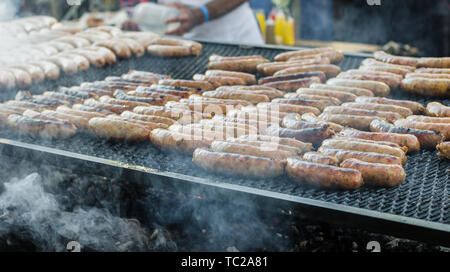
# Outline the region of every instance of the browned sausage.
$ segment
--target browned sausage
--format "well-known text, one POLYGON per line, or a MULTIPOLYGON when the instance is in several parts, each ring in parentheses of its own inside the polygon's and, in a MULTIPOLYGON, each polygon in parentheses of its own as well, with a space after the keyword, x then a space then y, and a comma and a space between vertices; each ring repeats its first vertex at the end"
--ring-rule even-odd
POLYGON ((118 120, 106 118, 98 118, 96 117, 89 120, 89 129, 94 133, 102 137, 110 139, 122 140, 131 141, 145 141, 149 139, 149 134, 151 130, 148 129, 142 125, 127 121, 123 120, 118 120))
POLYGON ((360 172, 353 169, 345 169, 333 166, 314 163, 299 160, 292 158, 287 159, 286 171, 289 176, 300 183, 307 183, 328 188, 356 189, 362 185, 363 180, 360 172))
POLYGON ((418 63, 418 59, 417 58, 396 56, 389 54, 383 51, 378 51, 374 53, 374 58, 377 60, 388 63, 399 65, 403 65, 415 67, 418 63))
POLYGON ((415 69, 415 73, 426 73, 443 74, 450 74, 450 69, 442 68, 420 68, 416 70, 415 69))
POLYGON ((262 85, 268 83, 280 81, 291 80, 303 78, 315 77, 319 77, 322 82, 326 81, 326 74, 320 71, 310 71, 308 72, 304 72, 293 74, 276 76, 272 76, 261 78, 258 80, 258 84, 262 85))
POLYGON ((313 113, 306 113, 301 116, 301 119, 310 122, 314 122, 320 124, 326 124, 330 126, 335 132, 339 132, 344 129, 344 127, 338 124, 332 122, 328 122, 323 120, 319 118, 313 113))
POLYGON ((398 100, 390 99, 382 97, 375 97, 359 96, 355 101, 355 102, 360 103, 371 103, 393 105, 409 108, 414 114, 419 114, 424 113, 425 109, 423 105, 417 102, 405 100, 398 100))
POLYGON ((393 68, 399 68, 407 70, 411 72, 415 70, 415 67, 410 66, 406 65, 401 65, 388 63, 380 61, 370 58, 363 60, 362 65, 365 66, 377 66, 393 68))
POLYGON ((306 65, 299 67, 294 67, 288 68, 278 71, 274 74, 276 76, 292 74, 294 74, 302 72, 321 71, 325 73, 328 77, 333 77, 339 74, 341 71, 340 67, 335 65, 329 64, 317 64, 313 65, 306 65))
POLYGON ((336 157, 330 156, 325 155, 317 152, 308 152, 303 155, 303 160, 314 163, 319 164, 323 164, 327 165, 338 166, 339 161, 338 160, 336 157))
POLYGON ((450 57, 433 58, 427 57, 428 58, 423 57, 418 59, 418 63, 417 66, 420 67, 439 68, 450 68, 450 57))
POLYGON ((240 72, 246 72, 253 73, 257 72, 257 65, 261 64, 262 63, 268 62, 267 60, 260 58, 256 58, 254 59, 238 59, 228 60, 210 61, 207 68, 210 70, 214 69, 219 70, 233 71, 240 72))
POLYGON ((445 158, 450 160, 450 142, 446 141, 448 142, 445 142, 441 143, 436 146, 437 150, 439 151, 437 155, 441 158, 445 158))
POLYGON ((246 85, 253 84, 257 83, 256 82, 256 80, 255 75, 249 73, 237 72, 232 71, 214 70, 207 70, 205 73, 206 76, 220 76, 233 77, 237 77, 243 79, 246 85))
POLYGON ((450 79, 450 74, 440 73, 418 73, 414 72, 416 73, 410 73, 406 74, 405 78, 423 78, 440 79, 438 78, 445 79, 450 79))
POLYGON ((450 97, 450 79, 441 79, 419 78, 406 78, 402 80, 401 85, 402 90, 413 93, 426 96, 435 97, 450 97))
POLYGON ((285 69, 294 68, 300 68, 304 66, 311 65, 321 64, 325 64, 329 65, 331 61, 327 58, 314 58, 316 59, 311 59, 299 61, 285 62, 264 63, 257 66, 257 71, 262 74, 266 76, 271 76, 275 74, 277 72, 285 69))
POLYGON ((334 104, 333 102, 324 100, 311 100, 299 98, 285 99, 287 98, 278 98, 272 100, 272 103, 285 104, 291 104, 295 105, 308 106, 315 107, 322 111, 322 110, 328 106, 333 106, 334 104))
POLYGON ((370 97, 374 96, 373 92, 367 89, 352 87, 339 86, 323 84, 313 84, 309 87, 315 89, 328 90, 339 91, 353 94, 357 96, 370 96, 370 97))
POLYGON ((373 92, 376 96, 381 96, 385 97, 389 95, 390 91, 390 87, 386 84, 382 82, 370 80, 362 80, 350 79, 334 78, 327 81, 327 84, 331 85, 335 85, 349 87, 354 87, 368 89, 373 92))
POLYGON ((156 129, 152 130, 149 137, 152 143, 156 146, 164 150, 168 150, 186 154, 192 154, 196 148, 203 147, 208 148, 213 140, 205 137, 197 137, 187 134, 180 133, 163 129, 156 129))
POLYGON ((340 106, 346 107, 362 109, 373 110, 391 112, 395 112, 399 114, 403 117, 406 117, 410 115, 413 115, 413 112, 408 108, 401 106, 394 105, 390 104, 383 104, 365 103, 352 102, 348 103, 345 103, 340 106))
POLYGON ((368 110, 356 108, 352 108, 340 106, 330 106, 326 108, 325 108, 323 112, 325 113, 336 114, 341 114, 356 115, 367 116, 378 117, 392 123, 393 122, 403 117, 399 114, 394 112, 379 111, 373 110, 368 110))
POLYGON ((214 141, 211 145, 211 150, 216 152, 220 152, 237 154, 255 156, 269 158, 277 160, 284 160, 288 158, 297 155, 294 153, 289 151, 283 150, 268 150, 263 148, 245 144, 232 142, 218 141, 214 141))
POLYGON ((323 113, 318 116, 319 119, 329 122, 335 123, 345 127, 349 127, 354 128, 360 130, 364 130, 368 131, 370 128, 370 124, 372 121, 377 119, 379 117, 373 116, 363 116, 359 115, 341 114, 323 113))
POLYGON ((363 161, 375 163, 392 164, 402 165, 402 160, 398 157, 391 155, 371 152, 367 152, 351 150, 337 149, 320 147, 318 151, 320 153, 329 156, 336 157, 340 163, 344 160, 354 158, 363 161))
POLYGON ((426 109, 426 113, 428 116, 437 117, 450 117, 450 107, 448 106, 446 106, 438 102, 430 102, 429 104, 428 102, 426 109))
POLYGON ((299 130, 295 129, 282 128, 276 127, 272 127, 268 128, 268 135, 281 137, 288 138, 293 138, 300 141, 305 142, 309 142, 314 145, 318 145, 324 140, 330 137, 335 132, 327 125, 321 125, 321 127, 310 128, 300 129, 299 130))
POLYGON ((228 99, 232 99, 245 100, 255 104, 262 102, 268 102, 271 100, 265 95, 254 93, 250 91, 232 90, 230 91, 208 91, 203 93, 203 96, 213 98, 228 99))
POLYGON ((295 91, 299 88, 303 87, 307 87, 312 84, 315 83, 319 83, 321 82, 320 78, 316 77, 312 77, 308 78, 303 78, 290 80, 278 81, 263 84, 263 86, 266 86, 275 88, 284 91, 291 92, 295 91))
POLYGON ((177 80, 165 79, 161 79, 158 84, 163 85, 178 87, 184 87, 198 89, 205 90, 203 91, 213 90, 214 88, 212 84, 208 82, 202 82, 190 80, 177 80))
POLYGON ((301 88, 296 91, 297 94, 305 94, 316 95, 332 97, 336 98, 343 102, 350 102, 354 101, 357 97, 356 95, 346 92, 332 90, 314 89, 310 88, 301 88))
POLYGON ((291 113, 303 114, 306 113, 320 114, 320 110, 315 107, 310 106, 306 106, 289 104, 269 103, 259 103, 257 106, 258 108, 267 110, 272 111, 277 111, 291 113))
POLYGON ((364 80, 377 81, 382 82, 388 85, 391 89, 395 89, 400 85, 400 81, 401 81, 403 77, 398 76, 394 74, 389 75, 385 74, 381 74, 387 72, 375 72, 356 70, 348 70, 348 71, 341 73, 336 77, 338 78, 356 80, 364 80))
POLYGON ((305 56, 314 55, 332 51, 333 52, 341 52, 339 51, 329 47, 325 48, 321 48, 307 49, 295 51, 291 51, 285 52, 279 54, 274 57, 275 61, 285 61, 289 59, 294 57, 305 56))
POLYGON ((445 123, 450 124, 450 117, 432 117, 420 115, 413 115, 407 117, 406 120, 415 122, 434 123, 445 123))
POLYGON ((366 71, 372 71, 387 72, 397 74, 403 77, 408 73, 410 72, 409 70, 402 68, 392 67, 388 66, 372 65, 362 65, 358 68, 361 70, 366 71))
POLYGON ((429 123, 414 121, 407 120, 405 119, 401 119, 403 120, 399 120, 395 121, 394 125, 400 127, 416 129, 421 130, 430 130, 440 132, 445 138, 446 139, 450 139, 450 124, 444 123, 429 123))

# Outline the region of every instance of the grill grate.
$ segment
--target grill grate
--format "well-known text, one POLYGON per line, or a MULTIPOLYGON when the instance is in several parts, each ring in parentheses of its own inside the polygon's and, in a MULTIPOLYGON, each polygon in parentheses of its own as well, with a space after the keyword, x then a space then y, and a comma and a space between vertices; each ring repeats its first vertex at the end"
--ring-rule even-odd
MULTIPOLYGON (((218 176, 201 170, 191 162, 191 157, 165 153, 155 148, 149 143, 141 143, 137 144, 107 141, 89 133, 78 134, 69 141, 56 139, 52 140, 34 139, 14 134, 10 131, 0 129, 0 137, 16 140, 92 156, 113 160, 129 164, 143 166, 165 171, 205 178, 212 182, 222 182, 279 193, 339 204, 434 222, 450 224, 449 202, 450 186, 449 180, 450 174, 450 160, 441 160, 436 156, 436 152, 425 150, 409 156, 405 168, 407 175, 406 182, 394 188, 376 188, 364 186, 354 191, 347 191, 325 190, 296 183, 286 177, 275 180, 265 180, 245 179, 237 177, 218 176)), ((150 57, 122 61, 105 69, 92 69, 88 72, 79 74, 66 80, 62 79, 58 81, 37 86, 32 92, 37 93, 47 89, 51 89, 58 85, 72 86, 87 81, 100 80, 109 75, 120 75, 131 69, 136 69, 166 74, 170 74, 173 78, 190 79, 196 73, 204 73, 209 55, 213 53, 228 56, 261 54, 270 59, 282 50, 278 49, 246 47, 242 46, 210 43, 204 43, 204 50, 201 56, 196 58, 169 59, 150 57)), ((358 67, 363 57, 355 56, 347 56, 339 65, 345 70, 358 67)), ((434 99, 430 99, 408 95, 400 91, 394 91, 391 97, 414 100, 425 104, 434 99)), ((437 100, 449 106, 450 100, 437 100)))

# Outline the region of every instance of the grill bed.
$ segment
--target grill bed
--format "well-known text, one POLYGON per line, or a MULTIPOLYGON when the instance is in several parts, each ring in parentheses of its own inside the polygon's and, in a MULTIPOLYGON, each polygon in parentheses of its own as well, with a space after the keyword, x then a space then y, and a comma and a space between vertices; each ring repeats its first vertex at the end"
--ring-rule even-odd
MULTIPOLYGON (((439 160, 435 151, 424 150, 416 154, 409 155, 405 167, 407 178, 401 185, 393 188, 376 188, 365 186, 352 191, 326 190, 296 183, 287 177, 271 180, 262 180, 216 175, 203 171, 191 162, 191 157, 167 153, 155 148, 149 143, 127 143, 107 141, 89 133, 81 133, 68 140, 46 140, 20 136, 8 130, 0 130, 0 152, 16 156, 19 150, 23 156, 31 154, 52 157, 55 163, 86 163, 116 169, 119 174, 139 173, 151 177, 144 180, 151 183, 155 180, 163 180, 171 184, 172 189, 181 191, 184 185, 189 185, 189 191, 196 187, 213 189, 220 193, 232 194, 233 200, 250 196, 272 205, 293 205, 306 214, 311 213, 317 218, 327 221, 365 227, 372 230, 436 242, 446 245, 450 244, 450 197, 450 160, 439 160)), ((209 57, 213 53, 232 56, 260 54, 269 59, 284 50, 279 48, 238 46, 203 42, 204 48, 201 56, 176 59, 168 59, 146 56, 139 59, 124 60, 104 69, 93 69, 72 77, 65 77, 55 82, 41 84, 32 90, 33 93, 39 93, 57 86, 72 86, 88 81, 101 80, 107 76, 120 75, 131 69, 135 69, 167 74, 179 79, 191 79, 195 73, 204 73, 209 57)), ((366 55, 346 55, 339 65, 344 70, 358 67, 366 55)), ((433 100, 449 105, 449 100, 430 99, 408 95, 395 89, 390 97, 400 99, 411 99, 425 104, 433 100)))

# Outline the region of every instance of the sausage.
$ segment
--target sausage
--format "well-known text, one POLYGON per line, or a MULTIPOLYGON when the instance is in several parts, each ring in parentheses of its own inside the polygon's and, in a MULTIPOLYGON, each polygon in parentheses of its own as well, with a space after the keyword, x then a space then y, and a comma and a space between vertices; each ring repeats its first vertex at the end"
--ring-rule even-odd
POLYGON ((450 139, 450 124, 442 123, 429 123, 414 121, 403 119, 395 121, 394 125, 400 127, 416 129, 421 130, 430 130, 440 132, 445 138, 446 139, 450 139))
POLYGON ((181 99, 180 102, 186 103, 188 104, 194 102, 194 103, 203 102, 206 104, 223 104, 227 106, 234 106, 237 108, 244 106, 252 106, 252 103, 248 101, 244 100, 234 99, 225 99, 215 98, 203 96, 196 95, 192 95, 187 99, 181 99))
POLYGON ((145 49, 143 45, 137 41, 133 39, 129 38, 119 37, 121 38, 115 38, 115 40, 119 40, 119 41, 124 43, 129 47, 131 51, 136 57, 140 57, 144 55, 145 53, 145 49))
POLYGON ((450 142, 446 141, 448 142, 443 142, 437 145, 436 148, 439 152, 437 153, 438 157, 445 159, 443 158, 445 158, 450 160, 450 142))
POLYGON ((355 138, 351 137, 347 137, 339 135, 336 135, 332 137, 332 139, 339 140, 345 140, 361 142, 366 143, 370 143, 384 145, 388 146, 402 149, 406 154, 407 150, 407 147, 401 146, 395 143, 388 141, 377 141, 365 139, 355 138))
POLYGON ((362 65, 363 66, 373 66, 384 67, 395 68, 399 68, 407 70, 412 73, 415 69, 415 67, 404 65, 392 64, 383 62, 370 58, 367 59, 363 60, 362 65))
POLYGON ((333 90, 313 89, 311 88, 300 88, 295 92, 298 94, 303 94, 318 95, 322 96, 333 97, 338 99, 343 102, 351 102, 356 100, 357 96, 353 94, 346 92, 339 91, 333 90))
POLYGON ((321 48, 307 49, 295 51, 290 51, 281 53, 275 56, 274 59, 276 61, 286 61, 294 57, 306 56, 315 55, 327 52, 341 52, 339 51, 329 47, 325 48, 321 48))
POLYGON ((117 140, 134 141, 145 141, 149 139, 150 130, 140 124, 123 120, 118 120, 106 118, 100 118, 96 117, 89 120, 88 126, 91 131, 101 137, 117 140))
POLYGON ((266 76, 271 76, 275 74, 277 72, 285 69, 292 68, 300 67, 300 68, 307 65, 324 64, 330 64, 330 60, 327 58, 315 58, 313 59, 304 60, 298 61, 286 62, 264 63, 258 65, 257 67, 257 71, 261 74, 262 74, 266 76))
POLYGON ((188 40, 169 38, 164 38, 160 37, 155 39, 150 43, 153 44, 162 45, 177 46, 181 46, 185 47, 189 49, 189 54, 195 55, 197 56, 201 54, 202 48, 202 44, 194 41, 188 40))
POLYGON ((450 74, 450 69, 442 68, 420 68, 415 70, 415 73, 425 73, 442 74, 450 74))
POLYGON ((284 104, 288 104, 305 106, 309 106, 318 108, 321 111, 328 106, 333 106, 334 104, 333 102, 324 100, 311 100, 299 98, 285 99, 287 98, 278 98, 272 100, 272 103, 284 104))
POLYGON ((385 154, 395 156, 401 159, 403 164, 406 162, 406 156, 404 151, 400 148, 396 148, 388 146, 375 143, 367 143, 358 141, 350 140, 344 140, 328 139, 323 142, 321 147, 326 148, 339 149, 359 151, 366 152, 371 152, 385 154))
POLYGON ((415 122, 434 123, 445 123, 450 124, 450 117, 432 117, 420 115, 413 115, 407 117, 406 120, 415 122))
POLYGON ((52 118, 67 121, 73 123, 77 128, 86 129, 88 126, 89 118, 84 117, 82 116, 59 112, 57 111, 46 110, 40 113, 40 115, 44 117, 52 118))
POLYGON ((335 166, 320 164, 298 160, 293 158, 288 158, 286 167, 286 171, 289 176, 296 181, 302 183, 307 183, 327 188, 354 189, 359 188, 362 184, 363 180, 360 172, 356 170, 340 168, 335 166))
POLYGON ((405 100, 398 100, 390 99, 382 97, 375 97, 359 96, 355 101, 355 102, 360 103, 371 103, 389 105, 393 105, 408 108, 412 111, 413 114, 419 114, 424 113, 425 109, 423 105, 417 102, 405 100))
POLYGON ((39 66, 31 64, 25 63, 23 64, 15 64, 9 67, 12 67, 10 68, 20 69, 26 72, 31 76, 32 82, 33 83, 39 83, 45 80, 45 74, 43 70, 39 66))
POLYGON ((215 87, 224 86, 241 85, 245 84, 245 81, 241 78, 237 77, 223 76, 206 76, 208 75, 195 74, 193 78, 194 80, 203 81, 207 81, 214 85, 215 87))
POLYGON ((294 74, 302 72, 321 71, 325 73, 327 77, 333 77, 339 74, 341 71, 340 67, 332 64, 316 64, 312 65, 306 65, 299 67, 294 67, 288 68, 278 71, 273 74, 276 76, 294 74))
POLYGON ((433 58, 429 57, 425 58, 426 57, 422 57, 418 59, 417 67, 439 68, 450 68, 450 57, 433 58))
POLYGON ((14 129, 21 133, 33 135, 42 137, 47 138, 67 138, 71 137, 75 134, 77 129, 72 123, 63 121, 49 120, 36 119, 23 116, 16 114, 12 114, 8 116, 7 122, 9 126, 14 129))
POLYGON ((311 128, 322 127, 323 124, 318 124, 313 122, 309 122, 301 120, 300 121, 301 117, 299 114, 291 113, 290 113, 283 118, 281 123, 282 127, 286 128, 295 129, 311 128))
POLYGON ((32 102, 25 101, 9 100, 11 101, 4 102, 3 106, 9 107, 7 106, 18 107, 33 110, 40 112, 41 111, 50 109, 52 108, 48 106, 43 104, 39 104, 32 102))
POLYGON ((83 117, 89 119, 96 117, 104 117, 108 115, 108 113, 100 112, 88 111, 73 109, 63 105, 64 106, 59 106, 55 111, 62 114, 78 116, 83 117))
POLYGON ((361 88, 350 87, 321 84, 315 84, 317 83, 310 85, 310 88, 316 89, 327 90, 339 91, 353 94, 357 96, 367 96, 372 97, 374 96, 373 92, 367 89, 361 88))
POLYGON ((129 111, 124 111, 126 112, 122 112, 120 116, 127 119, 131 119, 143 121, 148 122, 165 124, 169 126, 174 124, 177 122, 174 120, 166 117, 153 115, 149 115, 139 114, 129 111))
POLYGON ((99 102, 109 104, 117 105, 121 105, 129 108, 132 109, 137 106, 149 106, 149 104, 147 103, 132 101, 114 98, 107 96, 103 96, 98 99, 99 102))
POLYGON ((287 113, 284 113, 276 111, 269 111, 265 109, 253 108, 255 109, 238 110, 234 110, 228 111, 226 116, 230 118, 235 118, 249 120, 257 121, 262 123, 273 124, 280 124, 281 120, 280 118, 284 117, 287 113))
POLYGON ((300 129, 299 130, 295 129, 282 128, 276 127, 270 127, 268 130, 268 136, 275 136, 287 138, 293 138, 300 141, 305 142, 309 142, 313 144, 313 145, 317 145, 335 133, 328 125, 321 125, 320 127, 300 129))
POLYGON ((285 95, 284 94, 284 98, 291 99, 299 98, 309 100, 324 100, 332 104, 333 105, 341 105, 342 103, 340 100, 334 97, 330 97, 318 95, 305 94, 289 93, 285 95))
POLYGON ((403 117, 399 114, 394 112, 390 112, 373 110, 368 110, 355 108, 351 108, 340 106, 330 106, 326 108, 325 108, 323 112, 325 113, 336 114, 342 114, 355 115, 368 116, 377 117, 385 120, 391 123, 403 117))
POLYGON ((344 58, 344 56, 341 51, 333 50, 329 50, 331 51, 326 51, 312 55, 299 56, 295 56, 290 58, 287 60, 288 62, 293 61, 297 61, 305 59, 316 58, 327 58, 329 59, 331 63, 336 63, 340 61, 344 58))
POLYGON ((393 187, 398 185, 402 183, 406 178, 406 174, 402 166, 393 164, 386 164, 374 163, 366 162, 355 159, 348 159, 343 162, 339 165, 343 168, 348 168, 357 170, 361 173, 364 183, 374 186, 387 187, 393 187))
POLYGON ((0 89, 10 89, 14 88, 16 84, 16 80, 14 74, 11 72, 7 70, 0 70, 0 89))
POLYGON ((269 158, 277 160, 284 160, 291 156, 295 156, 296 154, 292 152, 284 150, 268 150, 263 148, 245 144, 232 142, 218 141, 214 141, 211 145, 211 150, 216 152, 220 152, 237 154, 255 156, 269 158))
POLYGON ((386 84, 382 82, 370 80, 364 80, 348 79, 338 78, 328 79, 327 84, 332 85, 344 86, 349 87, 354 87, 367 89, 371 91, 377 96, 381 96, 385 97, 389 95, 390 91, 390 87, 386 84))
POLYGON ((9 67, 4 69, 6 70, 13 74, 13 77, 14 75, 16 85, 20 88, 27 88, 31 86, 32 82, 32 78, 29 73, 21 69, 13 68, 9 67))
POLYGON ((419 141, 416 136, 412 135, 395 133, 379 132, 365 132, 352 129, 344 129, 338 134, 341 136, 356 138, 369 140, 376 141, 387 141, 392 142, 404 147, 407 147, 409 153, 416 152, 420 150, 420 145, 419 141))
POLYGON ((391 155, 372 152, 367 152, 351 150, 338 149, 330 148, 320 147, 318 152, 325 155, 335 157, 338 159, 339 163, 347 159, 352 159, 352 158, 367 162, 376 163, 391 164, 402 165, 402 161, 401 158, 391 155))
POLYGON ((101 55, 96 53, 95 51, 83 49, 84 48, 79 48, 71 52, 78 54, 88 59, 90 64, 96 67, 104 67, 106 63, 106 58, 101 55))
POLYGON ((264 60, 264 58, 262 55, 258 55, 240 56, 221 56, 216 54, 212 54, 209 58, 209 60, 210 62, 226 60, 239 60, 256 59, 260 59, 264 60))
POLYGON ((55 56, 58 57, 64 57, 71 60, 72 61, 77 65, 78 70, 83 71, 89 69, 90 65, 89 60, 83 56, 79 54, 68 52, 63 52, 55 56))
POLYGON ((170 79, 170 76, 166 75, 159 74, 150 72, 134 70, 131 70, 127 73, 122 75, 121 78, 126 79, 137 80, 141 80, 154 82, 155 80, 159 81, 161 79, 170 79))
POLYGON ((149 45, 147 48, 147 52, 152 55, 166 57, 183 57, 188 56, 192 53, 189 47, 176 45, 149 45))
POLYGON ((94 112, 101 113, 105 113, 106 115, 115 113, 111 111, 103 108, 96 107, 90 106, 83 104, 74 104, 73 106, 72 104, 72 109, 82 111, 94 112))
POLYGON ((302 114, 307 113, 320 114, 320 110, 314 107, 310 106, 295 105, 289 104, 266 103, 259 103, 257 106, 258 108, 273 111, 279 111, 283 112, 292 113, 302 114))
POLYGON ((256 80, 255 75, 249 73, 237 72, 232 71, 214 70, 207 70, 205 73, 206 76, 217 76, 236 77, 240 78, 245 81, 245 85, 255 84, 256 82, 256 80))
POLYGON ((105 47, 97 46, 90 46, 92 47, 84 48, 83 49, 92 51, 101 56, 105 59, 106 64, 110 65, 116 62, 117 60, 117 58, 113 51, 105 47))
POLYGON ((253 89, 248 89, 244 87, 240 88, 228 88, 223 86, 218 88, 217 87, 216 91, 224 91, 228 92, 229 91, 233 91, 237 90, 239 91, 243 91, 256 94, 265 95, 271 99, 283 97, 283 96, 285 93, 276 89, 271 90, 261 89, 257 89, 251 88, 253 89))
POLYGON ((374 132, 383 132, 403 134, 410 134, 416 136, 420 143, 422 148, 427 148, 434 149, 438 143, 443 142, 443 135, 437 131, 413 129, 409 128, 399 127, 378 119, 371 122, 370 126, 370 130, 374 132))
POLYGON ((438 102, 430 102, 429 104, 428 102, 426 109, 426 113, 428 116, 437 117, 450 117, 450 107, 444 105, 438 102))
POLYGON ((148 106, 149 104, 156 105, 160 105, 168 101, 177 101, 181 99, 181 97, 166 95, 155 93, 158 94, 153 97, 139 96, 134 96, 134 91, 131 91, 126 94, 126 93, 121 90, 116 90, 113 94, 115 98, 122 100, 123 103, 127 103, 124 101, 129 101, 128 103, 129 105, 142 106, 148 106))
POLYGON ((104 40, 97 42, 94 43, 94 46, 99 47, 104 47, 112 51, 117 57, 122 58, 129 59, 132 55, 132 54, 131 50, 125 42, 115 39, 107 39, 109 40, 104 40))
POLYGON ((276 76, 272 76, 261 78, 258 80, 258 84, 262 85, 268 83, 280 81, 290 80, 297 79, 314 77, 318 77, 322 82, 326 81, 326 74, 320 71, 311 71, 309 72, 304 72, 293 74, 276 76))
POLYGON ((232 91, 208 91, 203 93, 203 96, 213 98, 228 99, 232 99, 245 100, 250 102, 251 103, 256 104, 262 102, 269 102, 270 100, 266 95, 256 94, 252 92, 234 90, 232 91))
POLYGON ((152 144, 164 150, 169 150, 174 151, 185 154, 192 154, 196 148, 204 147, 208 148, 213 140, 205 137, 194 137, 191 135, 176 132, 158 128, 153 130, 152 130, 149 137, 152 144))
POLYGON ((123 111, 132 110, 133 108, 134 107, 117 104, 113 104, 105 103, 98 101, 94 99, 88 99, 84 101, 84 105, 96 108, 102 109, 113 112, 114 113, 122 113, 123 111))
POLYGON ((250 140, 249 138, 257 138, 252 135, 245 138, 241 137, 237 138, 230 138, 226 140, 229 142, 234 143, 238 143, 242 144, 249 145, 259 148, 266 151, 275 151, 280 150, 287 151, 293 154, 293 156, 300 155, 305 151, 301 148, 285 145, 275 142, 271 142, 254 139, 250 140))
POLYGON ((406 78, 402 80, 400 86, 404 91, 425 96, 436 97, 450 97, 450 79, 446 79, 438 78, 440 79, 420 78, 415 78, 406 78))
POLYGON ((265 178, 274 178, 280 176, 284 173, 284 164, 282 161, 253 156, 216 152, 209 151, 205 149, 199 148, 193 152, 193 162, 197 165, 205 170, 227 175, 237 175, 246 177, 265 178))
POLYGON ((86 47, 91 45, 91 42, 88 40, 84 38, 73 35, 69 36, 67 36, 56 39, 54 40, 60 42, 68 43, 75 47, 79 48, 86 47))
POLYGON ((154 98, 159 98, 165 101, 178 101, 184 97, 185 98, 191 95, 187 92, 173 91, 169 90, 165 91, 156 90, 150 91, 139 88, 133 91, 129 91, 125 94, 128 96, 131 96, 144 99, 155 100, 154 98))
POLYGON ((253 73, 257 72, 257 65, 261 64, 262 63, 268 62, 269 61, 264 59, 258 58, 254 58, 256 59, 250 59, 222 60, 209 62, 207 66, 208 70, 224 70, 229 71, 244 72, 253 73))
POLYGON ((440 79, 438 78, 446 79, 450 79, 450 74, 440 73, 418 73, 414 72, 416 73, 410 73, 406 74, 405 78, 429 78, 434 79, 432 78, 440 79))
POLYGON ((329 165, 334 166, 338 166, 339 161, 338 160, 336 157, 330 156, 325 155, 317 152, 308 152, 303 155, 302 159, 309 162, 319 164, 329 165))
POLYGON ((194 120, 201 117, 201 114, 195 113, 195 112, 178 109, 174 108, 170 108, 162 106, 150 106, 146 107, 135 107, 133 110, 134 113, 145 115, 152 115, 169 118, 175 120, 179 120, 183 118, 194 117, 194 120))
POLYGON ((377 60, 384 62, 393 64, 410 66, 414 67, 418 65, 418 59, 413 57, 405 57, 395 56, 387 53, 383 51, 376 51, 374 54, 374 58, 377 60))
POLYGON ((372 65, 361 65, 358 70, 367 71, 387 72, 399 75, 403 77, 408 73, 410 72, 409 70, 402 68, 392 67, 388 66, 372 65))
POLYGON ((301 116, 301 119, 305 121, 312 122, 320 124, 324 124, 329 125, 331 129, 332 129, 336 132, 340 132, 344 127, 338 124, 331 122, 325 121, 319 118, 313 113, 306 113, 301 116))
POLYGON ((223 127, 218 127, 217 131, 215 126, 210 126, 199 124, 188 124, 183 126, 181 125, 171 125, 168 130, 180 133, 189 135, 197 139, 203 139, 203 138, 215 140, 225 140, 235 135, 230 135, 227 131, 223 131, 223 127))
POLYGON ((382 82, 386 84, 392 89, 397 89, 400 84, 401 79, 402 81, 402 77, 399 78, 395 76, 383 74, 380 74, 383 72, 377 72, 378 74, 371 73, 368 71, 362 71, 356 72, 359 70, 348 70, 348 71, 341 73, 337 76, 337 78, 354 80, 366 80, 382 82))
POLYGON ((53 98, 57 100, 63 101, 67 101, 70 104, 81 103, 85 100, 84 99, 77 97, 61 93, 57 92, 49 91, 47 91, 42 94, 42 95, 48 97, 53 98))
POLYGON ((382 111, 391 112, 395 112, 399 114, 404 118, 410 115, 413 115, 413 112, 408 108, 401 106, 394 105, 390 104, 383 104, 365 103, 352 102, 348 103, 345 103, 340 106, 351 108, 354 108, 370 110, 382 111))
POLYGON ((115 114, 112 114, 105 117, 107 119, 115 120, 124 121, 130 122, 134 124, 138 124, 146 128, 151 131, 152 130, 158 128, 162 128, 166 129, 169 128, 169 125, 161 123, 157 123, 146 121, 133 119, 124 117, 125 116, 119 116, 115 114))
POLYGON ((59 78, 60 74, 60 70, 58 66, 52 62, 40 60, 41 61, 29 62, 30 65, 34 65, 40 67, 44 74, 46 79, 55 80, 59 78))
POLYGON ((316 77, 312 77, 308 78, 304 78, 291 80, 278 81, 274 82, 266 83, 262 86, 266 86, 275 88, 284 91, 291 92, 295 91, 299 88, 303 87, 307 87, 312 84, 315 83, 321 83, 320 78, 316 77))
POLYGON ((212 84, 208 82, 203 82, 188 80, 177 80, 167 79, 163 79, 158 82, 158 84, 163 85, 178 87, 184 87, 198 89, 205 91, 213 90, 214 88, 212 84))
MULTIPOLYGON (((227 132, 230 131, 230 134, 234 134, 235 130, 241 130, 245 131, 246 134, 257 134, 258 130, 256 125, 252 124, 239 122, 232 122, 221 119, 204 119, 200 121, 200 125, 211 126, 217 128, 226 130, 227 132)), ((219 116, 222 117, 224 116, 219 116)))
POLYGON ((48 61, 49 61, 57 65, 65 74, 72 75, 77 73, 78 71, 78 67, 77 63, 73 60, 67 57, 59 55, 55 55, 45 60, 48 61))
POLYGON ((354 128, 360 130, 366 130, 366 131, 370 130, 370 125, 372 121, 377 119, 380 117, 372 116, 364 116, 358 115, 342 114, 323 113, 318 116, 318 118, 323 120, 329 122, 335 123, 345 127, 349 127, 354 128))

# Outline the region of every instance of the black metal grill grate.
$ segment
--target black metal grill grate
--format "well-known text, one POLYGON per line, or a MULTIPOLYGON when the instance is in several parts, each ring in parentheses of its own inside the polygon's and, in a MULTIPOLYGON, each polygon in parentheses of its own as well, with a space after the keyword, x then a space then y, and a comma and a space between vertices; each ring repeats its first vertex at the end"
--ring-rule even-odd
MULTIPOLYGON (((365 186, 353 191, 347 191, 325 190, 296 183, 286 177, 275 180, 259 180, 234 177, 218 176, 201 170, 191 162, 191 157, 165 153, 155 148, 149 143, 137 144, 106 141, 93 135, 80 134, 69 140, 44 140, 18 136, 9 131, 1 130, 0 137, 7 138, 87 155, 119 161, 124 163, 148 167, 160 170, 205 178, 213 182, 218 181, 285 194, 329 202, 376 211, 415 218, 433 222, 450 224, 449 208, 450 184, 450 160, 439 160, 435 152, 425 150, 409 156, 405 168, 408 177, 403 184, 394 188, 375 188, 365 186)), ((36 88, 34 92, 40 92, 44 89, 60 84, 68 86, 87 81, 100 80, 109 75, 119 75, 126 72, 130 69, 137 69, 160 73, 169 74, 175 78, 191 79, 194 73, 203 73, 211 53, 230 56, 260 54, 270 59, 282 50, 276 49, 244 47, 240 46, 205 43, 202 55, 197 58, 169 59, 146 57, 135 60, 126 60, 105 69, 94 69, 71 78, 66 81, 62 80, 36 88)), ((340 64, 344 71, 358 66, 363 58, 354 56, 347 56, 340 64)), ((394 91, 391 97, 416 100, 425 104, 432 99, 411 96, 399 91, 394 91)), ((449 106, 450 100, 439 100, 449 106)))

